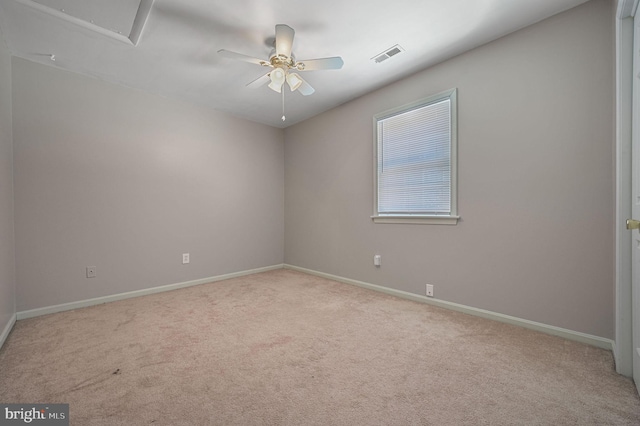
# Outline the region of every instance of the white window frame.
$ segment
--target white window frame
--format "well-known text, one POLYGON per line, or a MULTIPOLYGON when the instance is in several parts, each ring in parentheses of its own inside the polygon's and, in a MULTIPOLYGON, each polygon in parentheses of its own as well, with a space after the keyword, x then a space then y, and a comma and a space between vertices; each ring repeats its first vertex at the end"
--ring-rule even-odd
POLYGON ((399 107, 376 114, 373 118, 373 148, 374 156, 373 160, 374 180, 374 213, 371 218, 376 223, 432 224, 451 225, 456 225, 460 217, 457 214, 457 89, 453 88, 399 107), (378 121, 405 113, 428 105, 437 103, 445 100, 450 100, 450 123, 451 127, 450 156, 450 213, 424 214, 407 213, 403 214, 386 214, 378 212, 378 185, 379 181, 378 170, 378 149, 379 145, 378 136, 378 121))

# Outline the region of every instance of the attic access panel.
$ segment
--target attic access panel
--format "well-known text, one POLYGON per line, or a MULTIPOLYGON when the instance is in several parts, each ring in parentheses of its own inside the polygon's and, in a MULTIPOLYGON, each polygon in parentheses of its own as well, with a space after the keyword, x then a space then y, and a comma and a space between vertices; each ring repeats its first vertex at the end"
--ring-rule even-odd
POLYGON ((94 31, 106 36, 136 45, 148 16, 154 0, 111 0, 107 2, 103 0, 17 0, 19 2, 61 19, 94 31))

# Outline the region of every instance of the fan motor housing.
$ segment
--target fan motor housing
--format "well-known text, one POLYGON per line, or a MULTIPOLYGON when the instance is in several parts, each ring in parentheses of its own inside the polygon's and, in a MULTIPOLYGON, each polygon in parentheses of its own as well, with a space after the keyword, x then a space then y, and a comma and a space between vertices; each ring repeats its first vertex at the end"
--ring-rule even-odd
POLYGON ((296 68, 300 70, 304 69, 304 64, 300 63, 296 63, 295 58, 292 52, 290 57, 284 55, 280 55, 276 54, 275 50, 272 51, 270 56, 269 63, 272 67, 280 67, 282 68, 286 67, 287 69, 296 68))

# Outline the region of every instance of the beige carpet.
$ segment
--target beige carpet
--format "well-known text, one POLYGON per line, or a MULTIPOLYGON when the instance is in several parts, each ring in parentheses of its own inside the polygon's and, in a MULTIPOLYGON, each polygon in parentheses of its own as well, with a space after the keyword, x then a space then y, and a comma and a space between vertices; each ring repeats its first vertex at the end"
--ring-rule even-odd
POLYGON ((220 282, 31 319, 19 321, 0 352, 0 402, 70 403, 71 425, 636 425, 640 424, 640 402, 631 380, 615 374, 611 352, 516 327, 405 300, 289 270, 278 270, 220 282))

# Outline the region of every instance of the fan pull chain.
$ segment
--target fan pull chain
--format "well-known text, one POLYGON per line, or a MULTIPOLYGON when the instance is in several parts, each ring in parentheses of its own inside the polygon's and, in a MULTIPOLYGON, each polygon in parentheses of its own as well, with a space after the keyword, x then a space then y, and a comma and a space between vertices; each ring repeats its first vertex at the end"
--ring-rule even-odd
POLYGON ((282 121, 284 122, 286 118, 285 115, 285 103, 284 99, 285 91, 284 84, 281 90, 282 94, 282 121))

